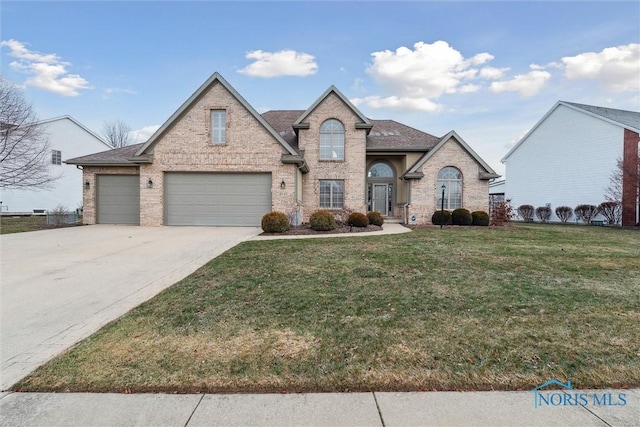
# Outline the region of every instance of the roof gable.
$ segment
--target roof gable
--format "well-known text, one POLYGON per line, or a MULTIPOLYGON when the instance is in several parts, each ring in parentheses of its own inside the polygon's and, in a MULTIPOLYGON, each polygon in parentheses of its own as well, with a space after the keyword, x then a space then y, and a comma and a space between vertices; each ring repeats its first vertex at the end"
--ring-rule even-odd
POLYGON ((612 124, 635 132, 640 133, 640 112, 628 111, 568 102, 564 101, 558 101, 506 154, 500 161, 504 163, 535 131, 539 127, 545 122, 548 117, 556 111, 559 107, 563 106, 577 112, 588 115, 597 119, 605 121, 612 124))
POLYGON ((418 171, 437 151, 449 141, 453 140, 467 152, 485 171, 480 173, 480 179, 488 179, 497 178, 500 176, 461 138, 456 132, 452 130, 442 138, 434 148, 428 152, 412 167, 409 170, 405 175, 413 176, 414 174, 417 178, 418 171))
POLYGON ((100 136, 69 115, 60 116, 48 119, 42 120, 36 123, 38 125, 42 125, 47 124, 58 121, 64 120, 68 120, 85 132, 107 147, 110 148, 114 148, 100 136))
POLYGON ((357 109, 333 84, 295 121, 293 125, 294 129, 301 128, 308 128, 308 123, 304 122, 308 117, 316 108, 319 105, 329 96, 333 93, 340 98, 343 103, 359 118, 360 122, 356 124, 356 128, 366 129, 370 130, 373 126, 372 122, 357 109))
POLYGON ((160 139, 163 134, 192 106, 196 103, 202 94, 211 88, 214 84, 220 84, 237 100, 246 108, 249 112, 282 146, 290 155, 297 155, 297 153, 269 124, 218 72, 217 71, 199 87, 172 115, 151 137, 147 142, 142 145, 134 155, 134 157, 142 156, 148 152, 160 139))

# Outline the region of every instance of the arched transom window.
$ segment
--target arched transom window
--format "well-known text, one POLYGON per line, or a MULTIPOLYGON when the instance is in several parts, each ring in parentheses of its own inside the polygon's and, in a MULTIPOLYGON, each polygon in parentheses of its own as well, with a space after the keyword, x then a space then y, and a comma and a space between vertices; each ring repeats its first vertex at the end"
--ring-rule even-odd
POLYGON ((341 122, 335 119, 329 119, 322 124, 320 128, 320 160, 344 160, 344 127, 341 122))
POLYGON ((444 209, 450 210, 462 208, 462 187, 463 181, 461 172, 455 167, 448 166, 440 170, 438 174, 437 186, 438 202, 437 208, 442 207, 442 188, 444 184, 444 209))
POLYGON ((392 168, 388 164, 384 163, 376 163, 370 167, 368 174, 368 178, 393 178, 394 174, 392 168))

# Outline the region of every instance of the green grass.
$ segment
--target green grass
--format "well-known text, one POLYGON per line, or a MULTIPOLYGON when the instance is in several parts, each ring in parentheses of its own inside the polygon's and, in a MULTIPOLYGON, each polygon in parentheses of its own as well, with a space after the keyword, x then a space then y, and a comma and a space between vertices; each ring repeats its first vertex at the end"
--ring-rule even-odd
POLYGON ((0 219, 0 234, 7 234, 41 230, 47 228, 46 220, 46 216, 9 217, 3 216, 0 219))
POLYGON ((13 388, 28 391, 242 392, 404 390, 528 390, 552 378, 571 381, 577 388, 640 387, 640 232, 598 227, 525 225, 507 229, 483 228, 454 228, 417 230, 405 235, 301 240, 257 241, 241 244, 34 372, 13 388))

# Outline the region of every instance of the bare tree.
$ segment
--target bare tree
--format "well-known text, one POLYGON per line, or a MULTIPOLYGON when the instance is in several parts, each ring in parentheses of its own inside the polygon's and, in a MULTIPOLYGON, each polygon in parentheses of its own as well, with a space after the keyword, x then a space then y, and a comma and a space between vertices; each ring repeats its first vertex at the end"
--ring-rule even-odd
POLYGON ((103 125, 102 134, 109 144, 116 148, 121 148, 130 145, 133 140, 131 133, 132 129, 129 125, 119 120, 115 121, 105 122, 103 125))
POLYGON ((571 207, 565 206, 560 206, 555 209, 556 216, 560 219, 562 223, 567 223, 569 219, 573 216, 573 210, 571 207))
POLYGON ((622 206, 620 202, 616 201, 609 201, 601 203, 598 207, 598 213, 605 217, 610 225, 616 225, 620 223, 622 219, 622 206))
POLYGON ((21 91, 13 85, 0 77, 0 187, 10 189, 43 189, 50 188, 53 181, 59 178, 51 173, 49 166, 51 162, 51 153, 47 136, 43 131, 31 106, 25 99, 21 91))

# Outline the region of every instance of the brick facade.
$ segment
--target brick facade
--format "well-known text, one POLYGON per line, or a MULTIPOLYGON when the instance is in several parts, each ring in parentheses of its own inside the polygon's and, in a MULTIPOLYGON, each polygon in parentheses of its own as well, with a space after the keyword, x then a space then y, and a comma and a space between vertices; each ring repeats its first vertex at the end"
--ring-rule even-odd
POLYGON ((416 220, 409 223, 430 223, 432 214, 439 209, 437 201, 440 190, 437 186, 437 176, 439 171, 446 166, 453 166, 460 170, 463 176, 462 207, 472 212, 478 210, 489 211, 488 189, 489 181, 478 179, 482 167, 452 138, 434 153, 422 167, 424 178, 417 180, 411 180, 411 199, 408 211, 408 217, 416 216, 416 220))
POLYGON ((356 124, 361 121, 348 106, 336 95, 332 93, 323 100, 309 115, 305 121, 309 123, 309 129, 299 129, 298 142, 300 149, 304 151, 305 160, 310 166, 310 172, 303 177, 303 221, 308 221, 309 215, 319 208, 319 201, 320 197, 319 180, 344 180, 344 207, 355 211, 366 212, 365 195, 366 132, 364 129, 356 129, 356 124), (342 123, 345 129, 345 152, 343 161, 325 161, 319 159, 320 133, 320 127, 327 119, 337 119, 342 123))
MULTIPOLYGON (((98 167, 85 164, 84 180, 90 182, 91 190, 85 190, 84 199, 85 224, 96 223, 95 194, 95 174, 138 174, 140 178, 140 226, 164 226, 165 175, 171 172, 230 173, 270 173, 272 178, 271 195, 272 205, 270 209, 287 213, 298 212, 302 221, 307 222, 312 212, 320 208, 320 180, 344 180, 344 207, 354 211, 367 212, 367 168, 377 161, 385 161, 394 168, 393 189, 392 217, 403 218, 403 206, 411 201, 410 215, 416 215, 419 223, 428 222, 435 208, 437 197, 435 190, 438 170, 446 166, 456 166, 464 175, 463 206, 470 210, 488 210, 488 181, 479 179, 480 166, 474 157, 453 140, 443 145, 431 156, 423 167, 424 179, 406 181, 401 178, 428 150, 418 151, 367 154, 367 131, 372 125, 338 92, 330 89, 303 117, 304 125, 298 126, 297 142, 299 151, 309 169, 301 171, 298 164, 283 164, 283 154, 294 157, 295 152, 274 134, 228 84, 214 75, 208 84, 203 85, 163 128, 162 132, 146 145, 145 154, 151 156, 152 162, 136 164, 134 159, 131 167, 98 167), (327 119, 337 119, 343 124, 345 131, 344 161, 320 161, 320 127, 327 119), (211 110, 226 110, 226 138, 223 144, 211 143, 211 110), (149 179, 154 183, 147 187, 149 179)), ((129 161, 130 155, 119 161, 129 161)))
POLYGON ((623 165, 622 200, 622 226, 625 227, 635 226, 637 224, 638 194, 638 161, 638 148, 640 137, 638 133, 626 129, 624 130, 623 165))
POLYGON ((138 167, 99 167, 85 166, 83 169, 83 224, 88 225, 96 224, 96 209, 97 175, 138 175, 139 171, 138 167), (89 182, 89 189, 85 189, 85 183, 89 182))

